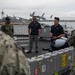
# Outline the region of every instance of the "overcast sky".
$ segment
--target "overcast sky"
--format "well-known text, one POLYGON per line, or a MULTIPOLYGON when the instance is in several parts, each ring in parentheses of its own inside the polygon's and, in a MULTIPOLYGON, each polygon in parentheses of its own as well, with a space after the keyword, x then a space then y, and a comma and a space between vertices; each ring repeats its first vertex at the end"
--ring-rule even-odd
MULTIPOLYGON (((19 17, 30 18, 29 14, 35 11, 36 13, 36 15, 40 15, 41 17, 42 13, 45 13, 45 16, 48 20, 51 14, 52 15, 60 17, 62 19, 75 19, 75 0, 0 0, 0 12, 1 12, 3 8, 4 11, 6 16, 8 13, 8 15, 13 16, 14 15, 18 17, 21 16, 19 17)), ((0 13, 0 18, 1 18, 1 14, 0 13)))

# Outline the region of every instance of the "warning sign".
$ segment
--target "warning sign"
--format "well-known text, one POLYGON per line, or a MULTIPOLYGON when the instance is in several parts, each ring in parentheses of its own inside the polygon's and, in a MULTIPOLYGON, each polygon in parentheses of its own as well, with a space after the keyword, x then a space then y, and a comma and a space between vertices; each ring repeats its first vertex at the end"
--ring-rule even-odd
POLYGON ((62 67, 66 67, 67 63, 67 54, 63 54, 62 57, 62 67))
POLYGON ((42 68, 42 72, 46 72, 46 65, 43 65, 42 68))
POLYGON ((38 73, 37 69, 34 69, 34 75, 37 75, 38 73))

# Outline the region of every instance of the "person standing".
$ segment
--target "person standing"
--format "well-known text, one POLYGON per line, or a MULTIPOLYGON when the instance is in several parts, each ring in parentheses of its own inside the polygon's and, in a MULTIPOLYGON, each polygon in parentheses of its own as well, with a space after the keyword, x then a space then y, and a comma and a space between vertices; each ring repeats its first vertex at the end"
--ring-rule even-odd
POLYGON ((29 41, 30 39, 29 44, 29 51, 26 53, 32 53, 33 41, 35 41, 35 53, 38 53, 38 38, 39 34, 41 31, 41 26, 39 22, 37 21, 37 17, 35 16, 33 16, 33 21, 29 24, 28 29, 29 41))
POLYGON ((54 20, 54 25, 51 26, 50 36, 51 38, 50 49, 54 50, 52 49, 55 49, 53 47, 53 43, 55 40, 65 36, 63 27, 59 24, 59 20, 61 20, 57 17, 55 17, 54 20))
POLYGON ((11 21, 10 17, 6 17, 5 20, 5 24, 1 26, 1 31, 2 31, 8 35, 12 37, 13 37, 14 32, 13 25, 10 24, 10 19, 11 21))

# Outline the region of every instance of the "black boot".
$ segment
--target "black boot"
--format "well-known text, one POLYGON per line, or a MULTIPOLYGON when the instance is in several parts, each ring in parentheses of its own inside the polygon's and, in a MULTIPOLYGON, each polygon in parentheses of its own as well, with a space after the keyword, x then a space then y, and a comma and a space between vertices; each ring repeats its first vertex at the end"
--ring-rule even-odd
POLYGON ((32 52, 32 51, 28 51, 27 54, 33 53, 32 52))

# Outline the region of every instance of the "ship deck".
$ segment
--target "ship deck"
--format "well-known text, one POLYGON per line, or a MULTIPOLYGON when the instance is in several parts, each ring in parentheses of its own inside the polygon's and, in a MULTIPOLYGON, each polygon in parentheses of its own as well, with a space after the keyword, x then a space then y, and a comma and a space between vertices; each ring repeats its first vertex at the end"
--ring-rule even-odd
MULTIPOLYGON (((29 54, 25 53, 26 57, 29 58, 43 54, 48 53, 48 51, 43 51, 42 48, 49 48, 50 42, 50 40, 39 40, 38 43, 38 52, 40 52, 36 54, 35 51, 35 41, 33 45, 32 53, 29 54)), ((20 36, 22 37, 17 37, 18 39, 17 40, 18 44, 24 48, 26 53, 28 51, 29 43, 29 37, 24 37, 20 36)), ((69 72, 65 73, 61 75, 69 75, 69 72)))

